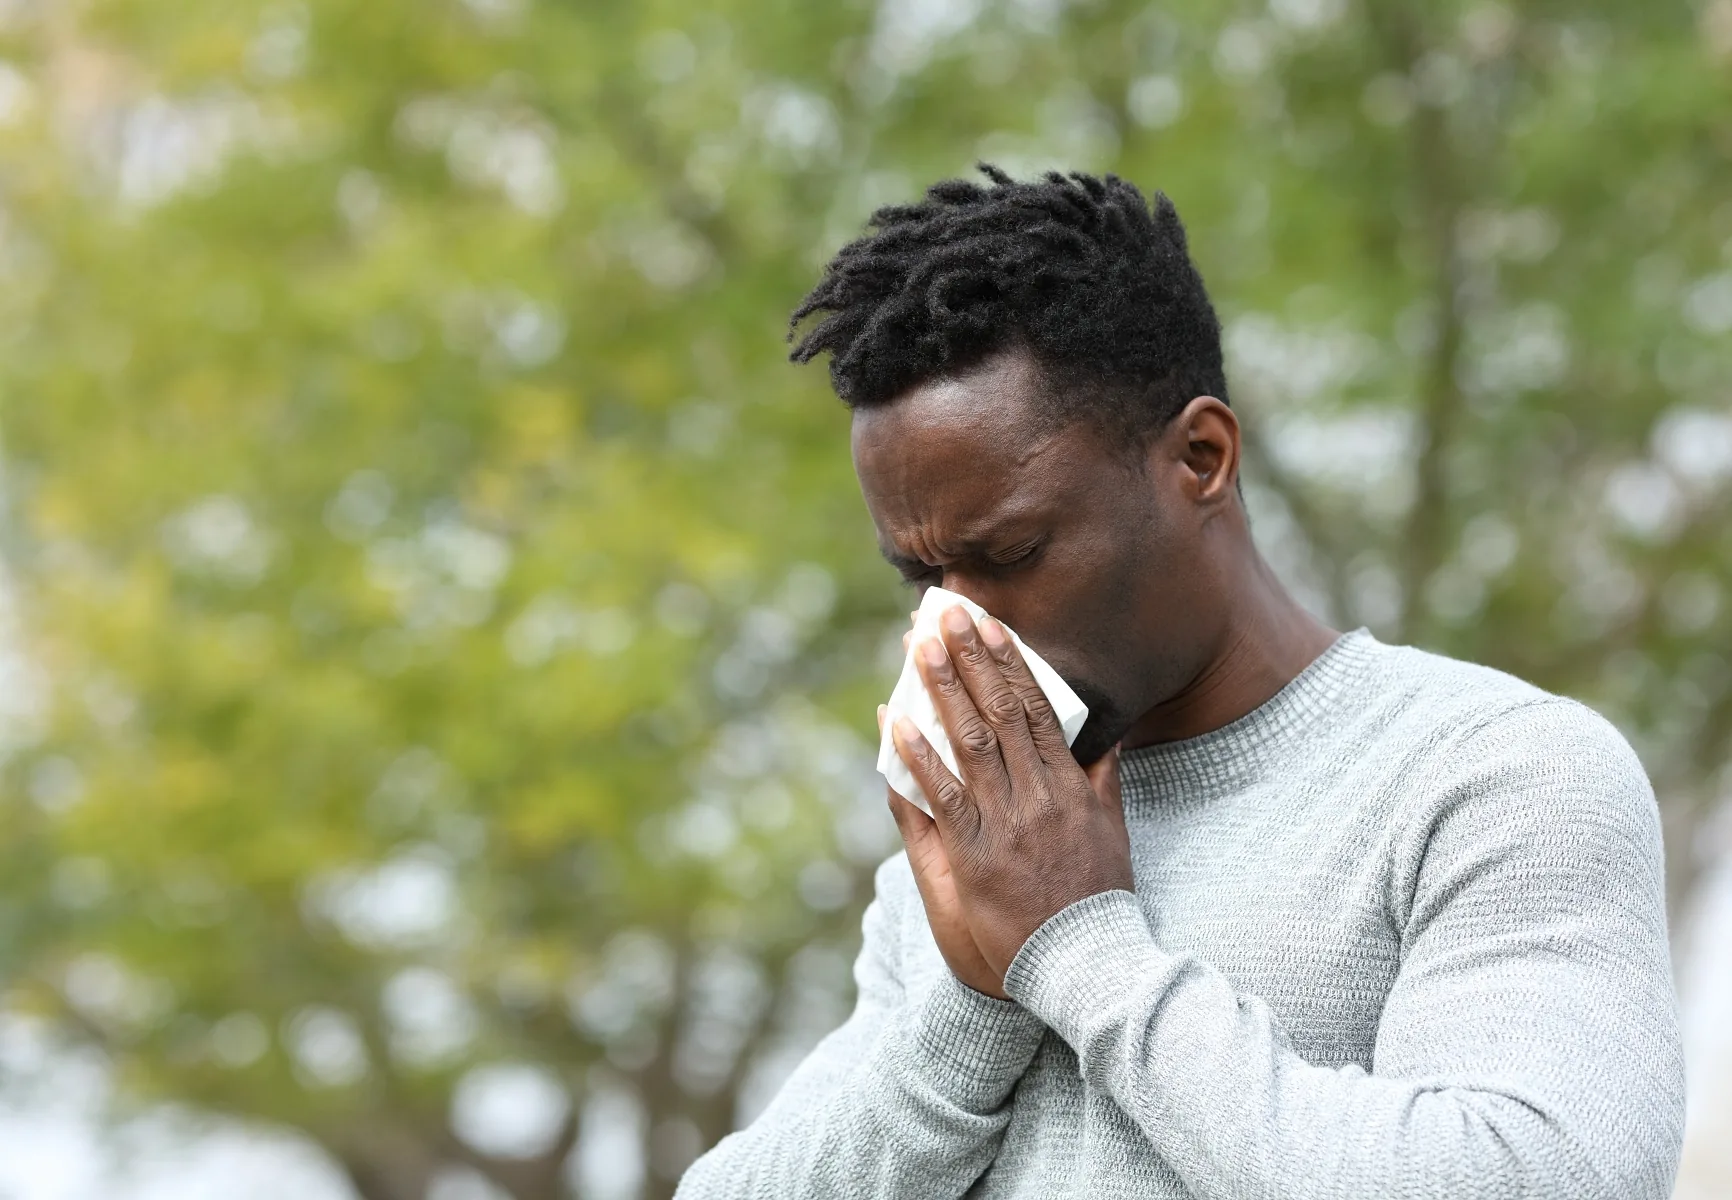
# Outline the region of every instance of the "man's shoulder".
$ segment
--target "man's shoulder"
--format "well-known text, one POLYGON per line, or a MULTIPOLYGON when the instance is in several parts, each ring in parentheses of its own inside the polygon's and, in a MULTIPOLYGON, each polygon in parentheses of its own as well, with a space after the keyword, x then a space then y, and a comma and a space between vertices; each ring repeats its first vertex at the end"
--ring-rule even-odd
POLYGON ((1378 644, 1374 658, 1384 705, 1397 712, 1413 740, 1461 764, 1486 754, 1520 754, 1538 761, 1593 763, 1599 768, 1616 767, 1620 773, 1646 778, 1637 756, 1621 732, 1599 712, 1579 701, 1544 689, 1504 671, 1410 646, 1378 644))
POLYGON ((1388 701, 1417 707, 1438 721, 1470 723, 1537 703, 1564 699, 1505 671, 1410 645, 1385 644, 1368 637, 1374 649, 1370 660, 1379 691, 1388 701))
POLYGON ((1502 670, 1412 646, 1373 642, 1371 669, 1379 705, 1386 715, 1396 711, 1440 741, 1457 741, 1498 725, 1509 728, 1567 726, 1595 736, 1609 735, 1622 743, 1622 737, 1601 715, 1579 701, 1554 693, 1502 670))

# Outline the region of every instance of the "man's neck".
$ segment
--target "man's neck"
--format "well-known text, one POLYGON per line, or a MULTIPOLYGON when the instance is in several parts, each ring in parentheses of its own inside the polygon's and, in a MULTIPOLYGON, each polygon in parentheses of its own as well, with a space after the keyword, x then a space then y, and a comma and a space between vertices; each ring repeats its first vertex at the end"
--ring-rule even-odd
POLYGON ((1253 548, 1232 592, 1236 598, 1219 647, 1188 685, 1176 695, 1144 713, 1121 741, 1125 749, 1197 736, 1222 727, 1258 708, 1282 689, 1334 643, 1339 634, 1316 619, 1293 599, 1259 554, 1253 548))

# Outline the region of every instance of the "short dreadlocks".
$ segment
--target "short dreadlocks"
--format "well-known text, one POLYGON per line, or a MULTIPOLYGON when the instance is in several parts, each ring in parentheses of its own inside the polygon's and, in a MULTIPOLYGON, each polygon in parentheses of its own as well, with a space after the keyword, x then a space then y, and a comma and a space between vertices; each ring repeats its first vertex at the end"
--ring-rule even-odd
POLYGON ((790 331, 814 312, 827 314, 804 335, 789 357, 803 363, 828 350, 834 390, 851 408, 883 404, 925 379, 966 370, 996 350, 1025 347, 1041 366, 1054 418, 1094 417, 1111 436, 1141 441, 1164 427, 1193 397, 1208 394, 1226 401, 1219 323, 1188 251, 1185 231, 1171 200, 1157 191, 1152 211, 1139 188, 1113 175, 1048 172, 1040 181, 1018 182, 992 164, 981 163, 991 187, 956 178, 932 185, 922 203, 882 207, 869 219, 869 232, 840 250, 790 320, 790 331))

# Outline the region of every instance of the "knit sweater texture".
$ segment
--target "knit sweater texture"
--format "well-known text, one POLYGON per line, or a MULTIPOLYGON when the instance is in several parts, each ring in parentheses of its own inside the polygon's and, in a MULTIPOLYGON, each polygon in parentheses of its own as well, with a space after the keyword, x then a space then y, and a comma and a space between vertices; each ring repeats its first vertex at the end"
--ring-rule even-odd
POLYGON ((698 1160, 682 1179, 678 1198, 905 1197, 1276 1200, 1394 1197, 1662 1200, 1670 1194, 1684 1125, 1682 1062, 1667 948, 1659 819, 1646 773, 1624 739, 1592 710, 1492 670, 1377 641, 1364 629, 1345 635, 1265 705, 1214 733, 1124 753, 1121 774, 1136 886, 1075 901, 1040 926, 1011 963, 1002 1002, 961 985, 940 957, 904 854, 882 864, 865 918, 853 1015, 814 1049, 760 1116, 698 1160))

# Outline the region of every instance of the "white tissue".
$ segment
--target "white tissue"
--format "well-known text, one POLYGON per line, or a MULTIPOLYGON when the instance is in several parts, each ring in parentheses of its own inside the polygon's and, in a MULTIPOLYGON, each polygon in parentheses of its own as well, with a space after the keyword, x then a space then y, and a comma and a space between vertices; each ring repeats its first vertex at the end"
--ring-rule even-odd
MULTIPOLYGON (((953 748, 917 669, 913 652, 926 637, 940 637, 940 615, 954 605, 962 605, 977 622, 987 614, 979 605, 956 593, 937 587, 927 588, 914 624, 904 668, 889 699, 876 768, 893 790, 930 815, 931 809, 925 793, 897 752, 891 733, 897 716, 908 716, 955 776, 962 778, 953 748)), ((1088 715, 1088 709, 1056 672, 1006 626, 1037 684, 1041 687, 1061 725, 1067 745, 1073 744, 1088 715)))

